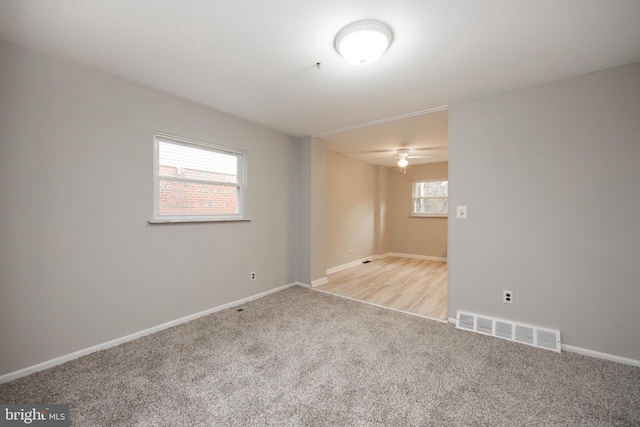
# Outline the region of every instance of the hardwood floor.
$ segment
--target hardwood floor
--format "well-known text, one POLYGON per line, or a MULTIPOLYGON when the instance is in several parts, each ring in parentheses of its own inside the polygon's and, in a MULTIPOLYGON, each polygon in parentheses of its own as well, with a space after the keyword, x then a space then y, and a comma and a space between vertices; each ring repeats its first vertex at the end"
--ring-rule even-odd
POLYGON ((447 319, 447 264, 443 262, 394 257, 387 257, 328 275, 328 283, 318 286, 317 289, 336 294, 437 319, 447 319))

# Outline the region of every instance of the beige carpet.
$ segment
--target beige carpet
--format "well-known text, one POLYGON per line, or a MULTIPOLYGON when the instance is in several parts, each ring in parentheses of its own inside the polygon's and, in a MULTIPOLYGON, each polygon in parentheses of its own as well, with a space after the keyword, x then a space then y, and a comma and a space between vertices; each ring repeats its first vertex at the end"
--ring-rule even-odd
POLYGON ((70 403, 72 426, 244 426, 259 425, 292 426, 356 425, 403 426, 414 425, 561 426, 640 426, 640 369, 569 353, 559 354, 459 330, 451 326, 297 287, 115 347, 0 386, 0 403, 70 403))

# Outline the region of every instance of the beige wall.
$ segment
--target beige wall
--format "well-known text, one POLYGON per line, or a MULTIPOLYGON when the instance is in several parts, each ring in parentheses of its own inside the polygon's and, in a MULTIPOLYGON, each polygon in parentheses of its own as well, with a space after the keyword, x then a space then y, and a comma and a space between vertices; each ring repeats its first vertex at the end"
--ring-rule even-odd
POLYGON ((325 260, 327 269, 339 266, 374 255, 382 255, 388 252, 442 258, 447 258, 447 218, 410 218, 412 202, 411 184, 413 180, 430 179, 447 179, 447 162, 427 165, 417 165, 409 167, 406 175, 399 172, 398 168, 389 168, 382 166, 374 166, 333 151, 327 150, 326 187, 327 215, 325 260), (353 255, 349 257, 348 250, 352 250, 353 255))
POLYGON ((398 168, 389 168, 388 197, 389 252, 442 258, 447 258, 447 226, 448 221, 446 217, 411 217, 412 211, 412 182, 420 180, 439 179, 448 179, 448 162, 437 163, 418 165, 410 165, 406 170, 406 174, 402 174, 398 168))
POLYGON ((102 73, 0 41, 0 328, 0 375, 119 338, 192 314, 292 283, 297 280, 298 169, 298 140, 232 117, 102 73), (247 222, 148 225, 153 209, 153 131, 160 131, 248 150, 247 212, 253 221, 247 222), (250 281, 250 271, 257 271, 257 280, 250 281))
POLYGON ((388 203, 389 195, 388 191, 389 173, 389 168, 378 165, 375 168, 376 185, 374 199, 374 252, 377 256, 389 252, 389 232, 388 209, 388 203))
POLYGON ((449 313, 453 317, 458 309, 560 330, 564 344, 640 361, 640 215, 640 63, 630 65, 500 95, 454 104, 450 110, 450 164, 451 206, 464 205, 468 206, 468 218, 450 220, 449 283, 449 313), (501 297, 504 289, 514 291, 514 305, 502 304, 501 297))
POLYGON ((370 256, 374 254, 374 210, 376 183, 375 166, 327 149, 326 162, 326 221, 326 269, 342 265, 370 256), (348 255, 348 250, 352 250, 352 256, 348 255))

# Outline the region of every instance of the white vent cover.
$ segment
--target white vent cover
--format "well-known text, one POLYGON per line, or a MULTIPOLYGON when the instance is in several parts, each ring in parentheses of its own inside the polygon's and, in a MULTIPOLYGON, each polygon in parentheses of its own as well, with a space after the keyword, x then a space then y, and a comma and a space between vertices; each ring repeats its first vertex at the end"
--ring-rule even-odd
POLYGON ((532 326, 475 314, 466 312, 458 311, 456 326, 458 328, 522 343, 533 346, 554 351, 561 353, 561 348, 560 331, 532 326))

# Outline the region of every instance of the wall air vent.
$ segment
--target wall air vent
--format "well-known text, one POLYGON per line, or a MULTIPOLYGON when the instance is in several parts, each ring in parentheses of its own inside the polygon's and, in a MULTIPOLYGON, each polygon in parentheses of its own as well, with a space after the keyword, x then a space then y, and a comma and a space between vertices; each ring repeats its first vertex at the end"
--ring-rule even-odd
POLYGON ((495 324, 495 335, 498 337, 506 339, 512 339, 513 335, 513 325, 510 323, 500 321, 496 321, 495 324))
POLYGON ((515 326, 516 331, 515 336, 515 340, 523 343, 533 345, 534 343, 534 329, 530 327, 521 326, 520 324, 515 326))
POLYGON ((493 332, 493 320, 489 318, 479 317, 480 316, 476 317, 476 330, 479 332, 487 334, 492 334, 493 332))
POLYGON ((561 347, 560 330, 556 330, 527 325, 515 322, 498 319, 487 316, 482 316, 467 312, 457 311, 456 326, 459 329, 467 330, 508 340, 518 342, 537 347, 554 351, 560 353, 561 347))
POLYGON ((462 313, 458 312, 457 324, 458 328, 466 329, 470 330, 474 330, 475 322, 475 316, 473 315, 469 315, 462 313))

